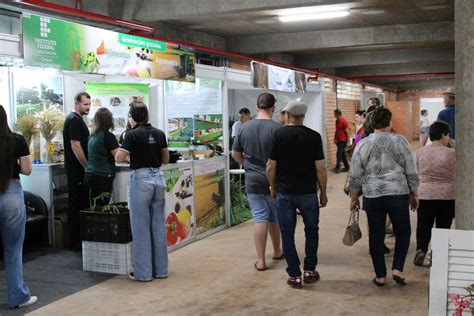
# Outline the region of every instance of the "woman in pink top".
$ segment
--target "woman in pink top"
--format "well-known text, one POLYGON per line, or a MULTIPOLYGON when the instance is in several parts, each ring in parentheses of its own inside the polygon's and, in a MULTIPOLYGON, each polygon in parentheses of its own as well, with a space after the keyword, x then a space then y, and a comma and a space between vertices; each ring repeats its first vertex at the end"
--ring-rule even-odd
POLYGON ((416 233, 417 241, 417 251, 414 260, 414 264, 418 266, 422 266, 431 238, 431 229, 436 221, 436 228, 450 229, 454 217, 455 199, 454 185, 455 179, 455 149, 447 147, 450 140, 449 136, 450 128, 447 123, 440 121, 436 121, 429 127, 429 136, 432 144, 419 149, 416 154, 417 164, 420 177, 420 185, 418 189, 419 199, 419 207, 417 211, 417 229, 416 233))

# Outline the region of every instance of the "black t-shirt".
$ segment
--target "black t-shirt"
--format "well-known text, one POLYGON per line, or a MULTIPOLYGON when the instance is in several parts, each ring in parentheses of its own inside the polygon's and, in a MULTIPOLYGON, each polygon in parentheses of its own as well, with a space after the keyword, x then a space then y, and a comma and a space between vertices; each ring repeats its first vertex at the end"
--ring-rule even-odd
POLYGON ((82 149, 87 159, 88 151, 88 145, 89 131, 86 125, 81 116, 74 112, 71 112, 65 119, 63 132, 64 148, 65 164, 66 170, 69 174, 73 173, 79 176, 84 174, 84 169, 81 164, 77 159, 72 149, 71 141, 80 141, 82 149))
POLYGON ((149 167, 159 168, 162 164, 162 155, 161 150, 168 147, 164 132, 151 126, 150 124, 140 124, 126 133, 121 148, 130 153, 130 167, 132 170, 149 167))
POLYGON ((15 159, 14 163, 15 165, 13 169, 12 179, 19 179, 20 167, 18 160, 19 158, 29 156, 30 154, 29 148, 27 143, 24 137, 21 135, 14 133, 13 133, 15 144, 15 159))
POLYGON ((269 159, 277 161, 276 174, 276 186, 275 190, 280 193, 301 195, 306 194, 316 193, 317 187, 317 176, 315 162, 324 159, 323 145, 321 135, 317 132, 305 126, 299 126, 292 125, 281 128, 275 132, 272 150, 269 159))

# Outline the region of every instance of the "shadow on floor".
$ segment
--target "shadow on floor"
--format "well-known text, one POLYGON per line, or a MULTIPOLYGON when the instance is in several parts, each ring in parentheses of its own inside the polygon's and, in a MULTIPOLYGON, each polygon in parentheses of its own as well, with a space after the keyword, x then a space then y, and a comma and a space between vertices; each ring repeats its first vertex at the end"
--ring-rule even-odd
POLYGON ((24 278, 30 289, 32 295, 38 296, 38 303, 26 308, 11 310, 9 309, 6 301, 7 296, 5 280, 4 262, 0 261, 0 315, 22 315, 61 299, 102 282, 114 276, 110 274, 94 273, 86 272, 82 271, 82 256, 80 251, 74 251, 62 249, 42 248, 36 248, 27 250, 24 256, 24 278))

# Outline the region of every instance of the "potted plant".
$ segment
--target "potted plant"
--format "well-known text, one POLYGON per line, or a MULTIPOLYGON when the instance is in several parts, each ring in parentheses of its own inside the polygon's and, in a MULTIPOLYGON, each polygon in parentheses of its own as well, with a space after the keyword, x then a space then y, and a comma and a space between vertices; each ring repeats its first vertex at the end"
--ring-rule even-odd
POLYGON ((49 163, 55 163, 54 153, 55 149, 52 143, 52 139, 56 136, 57 132, 61 131, 63 127, 64 121, 64 115, 58 108, 54 107, 50 107, 50 108, 41 112, 37 115, 41 133, 46 141, 47 155, 49 163))
POLYGON ((89 241, 112 243, 118 243, 123 244, 132 241, 131 228, 130 223, 129 210, 126 202, 115 203, 102 206, 97 206, 97 200, 110 197, 110 193, 104 192, 98 196, 90 199, 90 204, 88 209, 80 211, 80 223, 82 240, 89 241))
POLYGON ((456 309, 452 314, 452 316, 461 316, 463 315, 463 311, 466 309, 470 310, 471 314, 474 315, 474 284, 471 284, 470 286, 466 288, 466 292, 469 293, 465 295, 455 294, 451 294, 448 296, 449 300, 453 303, 456 308, 456 309))

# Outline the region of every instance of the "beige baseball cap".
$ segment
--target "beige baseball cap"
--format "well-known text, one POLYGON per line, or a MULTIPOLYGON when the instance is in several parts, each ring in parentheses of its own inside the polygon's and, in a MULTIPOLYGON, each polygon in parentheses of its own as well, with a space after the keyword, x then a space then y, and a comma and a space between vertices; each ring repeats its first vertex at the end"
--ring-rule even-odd
POLYGON ((300 101, 290 101, 282 110, 281 108, 281 112, 287 112, 295 116, 301 116, 306 114, 307 110, 307 105, 304 103, 300 101))

